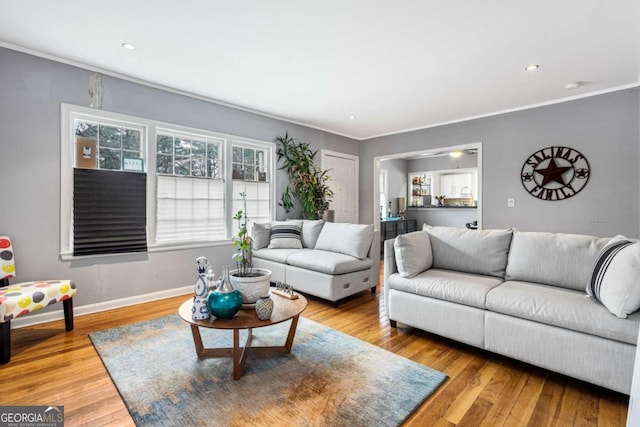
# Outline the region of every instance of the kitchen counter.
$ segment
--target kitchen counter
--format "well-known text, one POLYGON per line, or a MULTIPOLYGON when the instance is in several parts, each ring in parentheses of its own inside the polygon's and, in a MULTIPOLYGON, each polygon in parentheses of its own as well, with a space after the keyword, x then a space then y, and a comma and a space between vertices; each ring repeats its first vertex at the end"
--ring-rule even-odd
POLYGON ((405 219, 415 219, 417 223, 417 229, 422 229, 422 224, 427 224, 437 226, 447 226, 464 228, 466 224, 478 220, 478 211, 477 206, 444 206, 440 207, 434 206, 432 207, 409 207, 405 213, 405 219))
POLYGON ((421 210, 436 209, 440 210, 445 209, 477 209, 477 206, 409 206, 408 209, 413 210, 421 210))

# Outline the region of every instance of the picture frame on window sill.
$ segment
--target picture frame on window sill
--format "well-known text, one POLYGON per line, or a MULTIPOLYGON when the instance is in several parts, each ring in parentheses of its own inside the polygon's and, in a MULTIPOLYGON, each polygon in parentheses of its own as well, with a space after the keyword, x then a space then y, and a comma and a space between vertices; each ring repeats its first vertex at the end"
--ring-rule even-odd
POLYGON ((122 161, 122 170, 132 172, 144 172, 144 161, 142 158, 130 157, 124 157, 122 161))

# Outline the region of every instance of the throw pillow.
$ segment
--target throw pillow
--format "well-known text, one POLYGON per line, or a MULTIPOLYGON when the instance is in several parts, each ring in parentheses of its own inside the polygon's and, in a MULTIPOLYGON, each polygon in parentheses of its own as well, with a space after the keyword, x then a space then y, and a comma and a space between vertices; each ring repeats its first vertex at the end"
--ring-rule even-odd
POLYGON ((633 243, 623 236, 619 235, 612 239, 600 252, 593 268, 590 281, 587 286, 587 293, 590 298, 599 301, 613 314, 620 318, 625 318, 640 308, 640 243, 633 243))
POLYGON ((359 259, 365 259, 372 244, 374 232, 373 225, 367 225, 344 223, 338 223, 326 222, 324 225, 316 242, 315 249, 325 250, 349 255, 359 259))
POLYGON ((253 250, 257 250, 268 247, 270 243, 271 233, 271 223, 254 223, 252 229, 253 250))
POLYGON ((417 231, 412 233, 402 234, 396 237, 394 243, 394 249, 398 271, 401 277, 410 278, 430 268, 433 262, 433 257, 429 235, 427 231, 417 231))
POLYGON ((315 248, 316 243, 324 224, 324 220, 303 220, 302 229, 302 244, 304 248, 315 248))
POLYGON ((302 221, 287 221, 283 222, 271 222, 271 233, 270 242, 268 248, 271 249, 302 249, 301 235, 302 221))

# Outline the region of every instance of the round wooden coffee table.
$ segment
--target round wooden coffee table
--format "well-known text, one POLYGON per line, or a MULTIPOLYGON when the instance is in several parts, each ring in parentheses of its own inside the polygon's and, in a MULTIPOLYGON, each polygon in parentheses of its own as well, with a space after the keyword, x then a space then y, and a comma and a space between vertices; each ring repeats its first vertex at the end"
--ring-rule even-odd
POLYGON ((231 319, 224 320, 213 318, 205 320, 193 320, 191 311, 193 303, 193 297, 186 301, 179 307, 178 314, 185 321, 191 325, 191 329, 198 358, 217 357, 233 357, 233 379, 237 380, 241 378, 247 356, 265 356, 290 353, 300 314, 304 311, 307 305, 307 299, 298 293, 298 298, 293 300, 276 295, 271 295, 275 305, 270 319, 263 321, 258 319, 254 309, 242 309, 231 319), (286 321, 292 320, 284 346, 271 346, 251 347, 252 329, 269 326, 286 321), (226 329, 233 330, 233 348, 204 348, 199 329, 200 327, 218 329, 226 329), (248 335, 244 345, 240 346, 239 334, 242 329, 248 329, 248 335))

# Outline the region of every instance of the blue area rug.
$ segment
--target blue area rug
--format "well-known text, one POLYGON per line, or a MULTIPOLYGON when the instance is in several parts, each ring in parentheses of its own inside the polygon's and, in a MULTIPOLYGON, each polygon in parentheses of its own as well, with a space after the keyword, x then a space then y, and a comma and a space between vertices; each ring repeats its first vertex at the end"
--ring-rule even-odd
MULTIPOLYGON (((189 324, 172 315, 90 334, 91 339, 136 424, 140 426, 194 426, 199 425, 222 426, 270 425, 323 426, 393 426, 401 424, 446 378, 444 374, 304 318, 300 318, 291 354, 266 357, 249 357, 242 378, 237 381, 232 380, 232 362, 230 358, 197 359, 189 324)), ((291 322, 254 329, 252 346, 283 345, 291 322)), ((205 347, 232 347, 232 332, 200 328, 205 347)))

